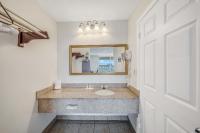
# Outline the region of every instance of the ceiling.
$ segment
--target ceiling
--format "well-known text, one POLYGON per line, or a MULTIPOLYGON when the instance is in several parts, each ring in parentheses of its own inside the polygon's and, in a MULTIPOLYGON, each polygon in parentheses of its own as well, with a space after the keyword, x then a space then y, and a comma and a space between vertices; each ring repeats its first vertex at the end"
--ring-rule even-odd
POLYGON ((51 16, 57 21, 78 21, 97 20, 127 20, 132 13, 136 5, 136 3, 140 0, 37 0, 42 8, 51 16))

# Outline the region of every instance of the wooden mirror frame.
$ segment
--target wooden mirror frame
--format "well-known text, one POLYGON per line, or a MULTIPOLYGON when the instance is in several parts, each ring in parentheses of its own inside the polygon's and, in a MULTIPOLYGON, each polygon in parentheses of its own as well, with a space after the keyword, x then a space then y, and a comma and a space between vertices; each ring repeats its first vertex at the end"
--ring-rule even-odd
POLYGON ((109 47, 124 47, 126 51, 127 49, 128 51, 128 45, 126 44, 114 44, 110 45, 70 45, 69 48, 69 71, 70 75, 128 75, 128 63, 129 62, 125 61, 125 72, 121 72, 107 73, 73 73, 72 70, 72 49, 75 48, 94 48, 109 47))

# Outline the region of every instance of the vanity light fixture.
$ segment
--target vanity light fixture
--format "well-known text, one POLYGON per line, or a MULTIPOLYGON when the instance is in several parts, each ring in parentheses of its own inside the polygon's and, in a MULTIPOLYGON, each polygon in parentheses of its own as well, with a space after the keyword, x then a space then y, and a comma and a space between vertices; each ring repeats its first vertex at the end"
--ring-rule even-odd
POLYGON ((81 33, 85 33, 96 32, 100 32, 104 33, 108 31, 106 27, 106 23, 104 22, 99 22, 96 20, 92 20, 94 21, 81 22, 79 25, 78 32, 81 33))

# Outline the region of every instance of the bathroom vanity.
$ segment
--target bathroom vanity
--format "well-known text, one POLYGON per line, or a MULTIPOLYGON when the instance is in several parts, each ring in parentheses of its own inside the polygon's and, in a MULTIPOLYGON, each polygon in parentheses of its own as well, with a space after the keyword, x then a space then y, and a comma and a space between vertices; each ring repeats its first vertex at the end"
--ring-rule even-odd
POLYGON ((55 90, 51 89, 49 90, 44 93, 38 93, 37 97, 38 101, 38 111, 41 113, 54 113, 57 115, 111 115, 128 116, 128 114, 137 113, 138 113, 138 96, 134 93, 128 88, 109 88, 108 90, 112 91, 115 94, 105 96, 101 95, 97 95, 95 92, 102 89, 92 89, 92 90, 84 88, 63 88, 60 90, 55 90))
MULTIPOLYGON (((122 120, 129 121, 135 129, 137 115, 139 111, 139 95, 133 91, 130 87, 127 87, 126 81, 118 83, 107 83, 108 81, 105 81, 106 83, 91 83, 87 84, 83 83, 62 83, 62 89, 58 90, 50 89, 45 90, 37 93, 38 107, 38 113, 55 113, 57 119, 76 120, 122 120)), ((69 75, 74 78, 77 76, 84 78, 87 78, 89 83, 91 78, 98 76, 108 75, 113 76, 123 76, 128 75, 128 64, 131 60, 131 55, 128 49, 128 44, 109 44, 107 45, 70 45, 69 50, 69 75)), ((76 79, 82 80, 78 78, 76 79)), ((112 80, 109 82, 113 82, 112 80)))

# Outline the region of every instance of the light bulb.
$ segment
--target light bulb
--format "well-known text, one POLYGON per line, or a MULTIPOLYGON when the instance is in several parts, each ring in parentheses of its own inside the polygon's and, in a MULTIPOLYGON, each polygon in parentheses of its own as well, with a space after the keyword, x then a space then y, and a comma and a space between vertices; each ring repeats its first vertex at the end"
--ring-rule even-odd
POLYGON ((107 27, 106 29, 106 24, 104 22, 103 25, 102 32, 104 33, 108 31, 107 27))
POLYGON ((89 25, 87 25, 85 29, 87 33, 88 32, 91 30, 91 29, 89 25))
POLYGON ((102 33, 103 31, 104 33, 108 31, 109 30, 105 27, 103 27, 102 29, 102 33))
POLYGON ((95 31, 99 31, 99 26, 96 24, 94 29, 95 31))
POLYGON ((100 29, 98 23, 98 21, 96 20, 93 21, 94 25, 94 29, 95 31, 99 31, 100 29))
POLYGON ((84 31, 83 29, 84 25, 82 22, 79 26, 78 32, 81 33, 85 32, 84 31))
POLYGON ((79 33, 83 33, 83 30, 80 26, 78 30, 79 33))
POLYGON ((87 32, 91 31, 91 21, 88 21, 86 25, 85 31, 87 32))

